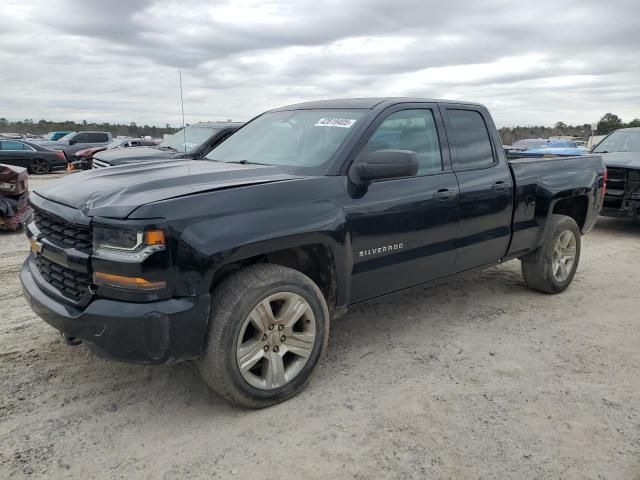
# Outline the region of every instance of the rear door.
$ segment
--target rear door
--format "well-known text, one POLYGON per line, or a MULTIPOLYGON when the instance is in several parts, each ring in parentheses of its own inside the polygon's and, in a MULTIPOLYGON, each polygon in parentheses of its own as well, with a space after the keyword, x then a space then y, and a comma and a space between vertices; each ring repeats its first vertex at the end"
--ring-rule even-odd
POLYGON ((513 181, 500 142, 497 132, 487 111, 483 107, 464 105, 442 104, 451 151, 453 166, 460 189, 460 210, 455 271, 458 272, 498 262, 505 254, 510 240, 513 191, 513 181))
POLYGON ((21 142, 12 140, 0 140, 0 163, 28 168, 31 160, 34 149, 21 142))
POLYGON ((454 270, 458 214, 458 184, 451 168, 443 122, 435 104, 406 104, 396 106, 382 113, 369 130, 367 142, 359 153, 390 149, 410 150, 416 152, 420 164, 417 177, 380 181, 370 184, 361 196, 355 195, 345 209, 350 233, 353 262, 351 293, 351 304, 451 274, 454 270))

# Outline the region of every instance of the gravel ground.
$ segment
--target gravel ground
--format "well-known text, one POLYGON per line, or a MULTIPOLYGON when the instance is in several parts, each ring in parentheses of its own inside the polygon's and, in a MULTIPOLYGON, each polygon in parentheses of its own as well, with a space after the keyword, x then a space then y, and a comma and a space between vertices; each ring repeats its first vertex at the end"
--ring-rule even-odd
MULTIPOLYGON (((134 366, 97 359, 84 346, 70 347, 61 342, 55 330, 33 315, 20 292, 18 272, 28 249, 24 235, 0 235, 0 478, 267 478, 272 475, 280 479, 321 478, 543 478, 640 479, 640 248, 640 223, 602 218, 593 232, 584 238, 582 263, 571 287, 562 295, 550 296, 525 289, 517 260, 431 289, 416 288, 358 308, 333 323, 328 353, 308 388, 295 399, 263 411, 242 411, 228 405, 207 390, 191 362, 162 368, 134 366)), ((32 180, 32 186, 57 177, 53 175, 32 180)))

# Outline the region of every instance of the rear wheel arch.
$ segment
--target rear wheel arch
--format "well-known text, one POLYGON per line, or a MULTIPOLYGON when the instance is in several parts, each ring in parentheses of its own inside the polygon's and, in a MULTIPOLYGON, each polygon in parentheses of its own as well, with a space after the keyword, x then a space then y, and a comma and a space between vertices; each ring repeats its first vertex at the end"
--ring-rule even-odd
POLYGON ((552 205, 551 211, 549 213, 549 219, 551 219, 553 215, 563 215, 572 218, 576 223, 581 233, 585 225, 589 208, 589 200, 587 195, 578 195, 570 197, 557 199, 552 205))
POLYGON ((580 257, 581 245, 580 230, 574 219, 565 215, 553 214, 549 219, 547 229, 540 247, 534 251, 520 258, 523 277, 530 288, 547 293, 559 293, 566 289, 572 281, 577 269, 580 257))

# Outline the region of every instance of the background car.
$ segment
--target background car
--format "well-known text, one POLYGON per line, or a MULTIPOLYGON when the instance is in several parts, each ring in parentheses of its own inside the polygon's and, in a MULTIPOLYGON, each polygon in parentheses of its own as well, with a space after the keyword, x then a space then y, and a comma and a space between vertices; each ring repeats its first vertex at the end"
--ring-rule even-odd
POLYGON ((144 147, 132 147, 127 149, 107 150, 93 155, 92 169, 128 164, 139 163, 162 159, 198 159, 203 157, 242 126, 241 122, 201 122, 189 126, 166 138, 156 148, 144 147))
POLYGON ((545 138, 539 138, 537 139, 522 139, 515 142, 508 148, 511 150, 523 151, 529 149, 541 147, 549 142, 549 140, 545 138))
POLYGON ((35 143, 37 143, 42 144, 40 143, 47 142, 56 141, 67 135, 74 132, 70 131, 54 131, 47 134, 42 138, 36 139, 31 140, 35 143))
POLYGON ((608 172, 607 187, 602 215, 617 217, 630 217, 640 219, 640 128, 631 128, 619 129, 611 133, 594 148, 592 152, 602 156, 608 172))
POLYGON ((126 137, 113 140, 111 143, 103 147, 93 147, 78 151, 74 154, 74 158, 71 163, 75 169, 83 169, 83 170, 92 168, 93 155, 101 151, 124 148, 139 147, 155 147, 159 144, 156 141, 143 138, 130 138, 126 137))
POLYGON ((23 140, 14 140, 0 139, 0 163, 10 165, 23 167, 28 169, 29 173, 36 174, 48 173, 57 170, 66 170, 68 163, 63 152, 50 149, 32 142, 23 140))
POLYGON ((540 146, 523 150, 506 150, 507 158, 511 159, 518 158, 538 158, 564 156, 576 156, 585 155, 589 153, 588 149, 574 141, 556 141, 554 142, 548 142, 540 146))
POLYGON ((112 136, 110 132, 92 131, 83 131, 81 132, 73 132, 68 134, 56 141, 49 141, 39 142, 40 145, 56 150, 60 150, 64 152, 67 159, 72 159, 75 152, 88 148, 95 147, 102 147, 108 145, 112 140, 112 136))

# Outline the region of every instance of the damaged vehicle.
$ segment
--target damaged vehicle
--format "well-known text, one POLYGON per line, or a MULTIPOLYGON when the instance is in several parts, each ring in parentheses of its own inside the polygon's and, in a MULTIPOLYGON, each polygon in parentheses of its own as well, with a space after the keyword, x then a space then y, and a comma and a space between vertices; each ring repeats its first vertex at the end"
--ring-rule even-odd
POLYGON ((28 203, 29 192, 28 191, 28 172, 26 168, 8 165, 0 164, 0 231, 18 231, 23 229, 31 220, 31 210, 28 203))
POLYGON ((602 215, 615 217, 640 218, 640 127, 616 130, 603 139, 591 152, 601 155, 607 168, 607 187, 602 215))
POLYGON ((506 160, 497 130, 487 109, 480 104, 412 98, 363 98, 304 103, 271 110, 253 119, 199 160, 173 159, 82 172, 36 188, 30 197, 36 220, 26 230, 32 249, 21 270, 22 289, 33 310, 73 345, 84 341, 99 355, 127 362, 159 365, 194 358, 209 388, 236 405, 259 409, 285 400, 301 391, 318 365, 329 340, 330 322, 356 304, 421 284, 434 282, 518 258, 526 285, 549 294, 560 293, 570 286, 580 261, 582 235, 592 230, 602 206, 605 168, 599 156, 506 160))

